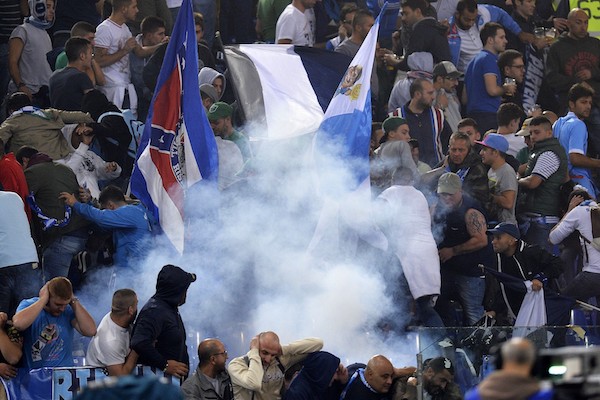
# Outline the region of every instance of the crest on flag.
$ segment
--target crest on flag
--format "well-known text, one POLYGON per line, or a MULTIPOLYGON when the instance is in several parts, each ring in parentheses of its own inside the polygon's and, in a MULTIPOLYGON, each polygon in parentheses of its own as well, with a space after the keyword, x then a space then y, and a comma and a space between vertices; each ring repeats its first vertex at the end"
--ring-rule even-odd
POLYGON ((184 247, 185 194, 191 187, 203 181, 207 184, 216 184, 218 173, 218 156, 215 139, 202 105, 198 88, 197 69, 197 49, 191 0, 184 0, 163 61, 131 180, 131 191, 144 203, 176 250, 182 254, 184 247))
POLYGON ((356 83, 360 78, 362 74, 363 69, 361 65, 351 65, 346 72, 340 84, 340 88, 336 91, 336 95, 341 94, 348 96, 354 101, 358 99, 362 85, 360 83, 356 83))

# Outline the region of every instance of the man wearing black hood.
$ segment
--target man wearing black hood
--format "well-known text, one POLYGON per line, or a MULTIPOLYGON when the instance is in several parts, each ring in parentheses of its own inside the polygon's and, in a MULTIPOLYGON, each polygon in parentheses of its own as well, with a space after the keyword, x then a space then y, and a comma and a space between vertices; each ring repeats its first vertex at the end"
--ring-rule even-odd
POLYGON ((338 399, 344 386, 348 381, 348 372, 340 362, 339 358, 332 354, 324 351, 320 351, 309 354, 303 362, 303 367, 297 375, 292 381, 284 396, 284 400, 319 400, 338 399))
POLYGON ((187 376, 189 371, 189 357, 187 352, 185 328, 177 308, 185 303, 187 291, 190 284, 196 280, 195 274, 189 273, 174 265, 165 265, 158 274, 156 292, 144 306, 141 311, 134 326, 130 347, 138 353, 140 363, 163 370, 165 373, 179 378, 187 376))

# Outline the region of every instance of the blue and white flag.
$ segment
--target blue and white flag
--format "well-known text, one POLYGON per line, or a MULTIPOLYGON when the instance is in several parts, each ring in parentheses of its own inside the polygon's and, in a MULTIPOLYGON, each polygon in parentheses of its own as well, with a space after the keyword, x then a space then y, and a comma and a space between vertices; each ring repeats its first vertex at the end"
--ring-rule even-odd
POLYGON ((340 218, 361 238, 380 248, 387 248, 387 240, 371 221, 369 213, 362 213, 355 208, 340 207, 342 197, 345 206, 352 205, 367 211, 370 202, 369 157, 372 118, 370 82, 374 64, 380 18, 387 6, 384 5, 381 12, 360 48, 348 67, 329 104, 320 127, 313 140, 313 155, 317 171, 327 170, 331 168, 332 162, 342 169, 343 180, 332 185, 331 179, 323 179, 320 173, 319 191, 327 198, 315 233, 309 247, 310 252, 327 236, 329 242, 339 241, 339 234, 336 227, 340 218), (333 238, 328 232, 333 232, 333 238))
POLYGON ((131 192, 142 201, 152 214, 176 250, 181 254, 184 249, 184 199, 186 191, 199 182, 216 185, 218 173, 218 156, 215 138, 203 108, 198 88, 198 66, 197 45, 192 5, 192 0, 184 0, 176 21, 157 82, 131 180, 131 192))
POLYGON ((347 69, 325 113, 323 121, 315 137, 314 146, 319 149, 324 147, 329 148, 334 144, 337 152, 336 156, 340 157, 348 162, 353 171, 355 187, 348 189, 355 189, 369 178, 369 151, 372 119, 370 82, 373 70, 380 18, 385 10, 385 4, 381 12, 360 48, 347 69))
POLYGON ((230 82, 236 89, 239 111, 246 121, 251 138, 262 139, 276 139, 289 138, 314 132, 319 128, 326 110, 351 60, 348 56, 322 49, 290 45, 245 44, 233 46, 225 46, 225 52, 230 78, 230 82), (258 129, 251 129, 254 124, 258 129))

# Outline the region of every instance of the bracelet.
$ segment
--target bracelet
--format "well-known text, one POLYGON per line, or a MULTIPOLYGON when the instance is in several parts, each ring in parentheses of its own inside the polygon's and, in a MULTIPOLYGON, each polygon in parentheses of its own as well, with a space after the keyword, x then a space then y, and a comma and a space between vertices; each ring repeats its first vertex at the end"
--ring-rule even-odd
POLYGON ((79 302, 78 298, 77 297, 73 297, 71 300, 70 304, 73 305, 75 303, 79 302))

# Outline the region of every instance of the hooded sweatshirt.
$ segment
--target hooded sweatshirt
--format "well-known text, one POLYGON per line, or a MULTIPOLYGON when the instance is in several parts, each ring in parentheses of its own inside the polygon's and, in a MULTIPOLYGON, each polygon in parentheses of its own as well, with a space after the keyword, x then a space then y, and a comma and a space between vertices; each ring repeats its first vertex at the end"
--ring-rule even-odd
POLYGON ((199 86, 203 84, 208 84, 213 85, 214 80, 219 77, 222 79, 223 83, 222 91, 219 97, 219 101, 221 99, 225 91, 226 87, 226 81, 224 75, 213 69, 208 67, 203 67, 200 71, 198 75, 199 86))
MULTIPOLYGON (((439 23, 437 20, 431 17, 426 17, 414 24, 410 40, 406 49, 406 56, 416 52, 427 52, 431 53, 433 57, 434 65, 442 61, 449 61, 452 59, 446 33, 447 28, 439 23)), ((404 70, 408 70, 407 61, 403 61, 398 68, 404 70)))
POLYGON ((531 377, 524 377, 508 373, 504 371, 500 370, 489 375, 476 389, 480 399, 485 400, 523 400, 527 399, 534 394, 540 391, 540 386, 537 380, 531 377))
POLYGON ((144 306, 140 312, 133 330, 130 347, 139 354, 140 363, 163 370, 167 367, 167 360, 175 360, 189 365, 189 357, 187 351, 185 329, 178 309, 191 282, 195 281, 195 276, 174 265, 165 265, 158 274, 156 292, 144 306))
POLYGON ((339 358, 328 352, 320 351, 311 354, 304 360, 303 367, 298 375, 292 382, 289 388, 285 393, 284 400, 324 400, 328 389, 340 362, 339 358))
POLYGON ((569 37, 567 33, 563 33, 553 45, 549 49, 546 65, 546 79, 551 88, 556 91, 565 104, 568 91, 573 85, 581 81, 576 77, 576 73, 583 69, 589 69, 592 74, 592 78, 586 81, 595 90, 594 102, 599 105, 600 99, 600 42, 597 38, 588 36, 586 38, 578 40, 569 37))

